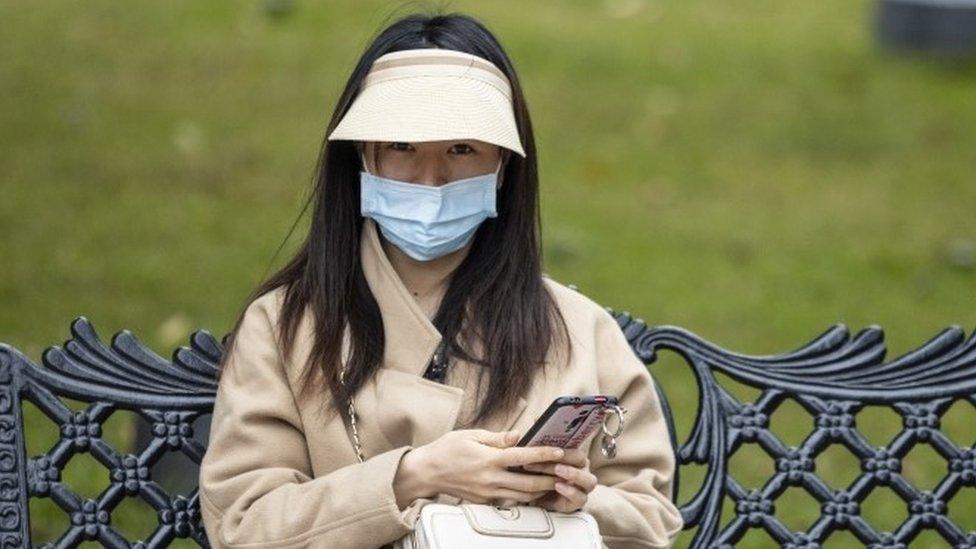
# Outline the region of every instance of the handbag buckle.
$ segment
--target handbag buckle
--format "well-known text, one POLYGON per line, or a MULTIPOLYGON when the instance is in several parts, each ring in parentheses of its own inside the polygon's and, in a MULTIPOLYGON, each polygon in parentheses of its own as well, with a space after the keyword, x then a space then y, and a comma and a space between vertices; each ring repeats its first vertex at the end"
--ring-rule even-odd
POLYGON ((465 516, 474 530, 485 535, 542 538, 549 538, 554 534, 555 528, 551 518, 545 510, 537 507, 529 506, 518 506, 506 508, 485 504, 466 503, 461 505, 465 516))

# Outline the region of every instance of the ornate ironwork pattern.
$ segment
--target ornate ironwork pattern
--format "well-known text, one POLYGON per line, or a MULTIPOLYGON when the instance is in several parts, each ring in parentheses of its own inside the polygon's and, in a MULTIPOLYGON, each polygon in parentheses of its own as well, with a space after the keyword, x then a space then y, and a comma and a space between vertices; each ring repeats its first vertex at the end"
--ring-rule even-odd
MULTIPOLYGON (((959 399, 976 405, 976 334, 967 338, 958 326, 950 326, 918 348, 886 363, 883 331, 878 326, 869 326, 852 337, 844 324, 836 324, 805 345, 791 352, 766 356, 748 356, 723 349, 675 325, 649 327, 641 320, 606 308, 618 322, 638 357, 646 364, 654 363, 658 349, 674 350, 689 364, 700 388, 698 413, 689 439, 678 447, 671 424, 672 440, 680 465, 706 464, 706 477, 695 495, 681 508, 686 529, 698 528, 692 543, 694 547, 732 547, 752 528, 762 528, 783 547, 797 549, 817 549, 835 531, 847 529, 866 546, 875 549, 905 548, 924 529, 934 530, 955 549, 976 548, 976 532, 966 530, 947 516, 948 503, 962 487, 976 487, 976 447, 960 447, 940 430, 940 417, 959 399), (745 489, 728 471, 729 458, 745 443, 756 443, 775 461, 775 472, 760 489, 745 489), (901 473, 902 459, 918 444, 930 444, 947 462, 946 474, 933 490, 918 490, 901 473), (777 499, 790 487, 801 487, 820 503, 820 517, 805 532, 790 531, 774 514, 777 499), (861 504, 878 486, 892 491, 906 503, 908 517, 892 532, 879 531, 861 515, 861 504), (888 405, 902 416, 902 429, 885 446, 874 446, 857 429, 854 416, 867 405, 888 405), (787 397, 798 402, 815 418, 809 434, 797 447, 784 444, 770 429, 770 418, 787 397), (815 458, 835 443, 844 446, 860 461, 861 473, 845 488, 832 488, 816 473, 815 458), (762 391, 755 402, 739 402, 715 379, 716 371, 762 391), (727 496, 734 504, 734 517, 721 527, 722 502, 727 496)), ((662 399, 669 422, 672 415, 666 400, 662 399)))
POLYGON ((190 494, 169 494, 151 477, 152 467, 169 452, 181 452, 198 465, 206 448, 193 437, 192 423, 201 415, 211 413, 216 391, 216 374, 223 346, 203 329, 191 335, 190 346, 177 349, 171 362, 153 353, 126 330, 113 336, 110 348, 103 345, 86 317, 79 317, 71 323, 72 338, 61 347, 50 347, 41 355, 45 368, 38 367, 15 348, 0 343, 0 548, 29 546, 30 542, 28 498, 49 498, 69 516, 69 526, 50 547, 74 547, 85 541, 96 541, 107 547, 163 548, 177 538, 187 538, 209 548, 200 520, 199 503, 195 488, 190 494), (102 424, 117 410, 135 410, 152 425, 153 439, 135 454, 121 453, 102 438, 102 424), (111 525, 111 512, 127 497, 141 498, 157 512, 157 527, 146 540, 128 540, 111 525), (86 452, 105 468, 110 484, 95 498, 83 498, 62 481, 61 473, 73 457, 86 452), (44 454, 26 458, 22 420, 22 398, 36 405, 48 418, 59 425, 59 440, 44 454), (84 411, 71 410, 60 396, 88 403, 84 411))
MULTIPOLYGON (((652 366, 659 348, 677 352, 691 368, 699 386, 699 407, 690 438, 679 446, 666 397, 659 391, 679 464, 706 464, 705 480, 682 509, 687 529, 696 529, 693 547, 732 547, 752 528, 761 528, 784 547, 811 549, 820 546, 835 530, 848 529, 865 545, 876 549, 906 547, 924 529, 934 530, 956 548, 976 548, 976 532, 966 531, 949 518, 946 507, 962 487, 976 487, 976 447, 960 447, 940 430, 940 416, 958 399, 976 404, 976 339, 953 325, 913 351, 885 363, 884 333, 874 325, 851 337, 847 328, 839 323, 795 351, 764 357, 733 353, 675 326, 649 327, 642 320, 610 310, 639 359, 652 366), (928 443, 947 460, 946 475, 933 490, 918 490, 901 474, 902 460, 913 447, 928 443), (746 489, 729 474, 729 460, 744 443, 757 444, 775 460, 775 473, 758 489, 746 489), (893 532, 879 531, 861 515, 861 504, 877 486, 891 490, 905 501, 909 517, 893 532), (790 531, 775 515, 776 500, 789 487, 801 487, 820 503, 820 518, 805 532, 790 531), (885 446, 874 446, 857 430, 855 415, 867 405, 889 405, 902 416, 902 430, 885 446), (816 472, 816 457, 835 443, 845 447, 860 460, 861 474, 845 488, 831 488, 816 472), (815 417, 809 436, 796 446, 786 445, 770 429, 770 419, 787 397, 798 402, 815 417), (740 402, 718 383, 714 371, 761 390, 755 402, 740 402), (734 502, 734 516, 723 526, 720 513, 726 497, 734 502)), ((152 477, 153 466, 169 452, 180 452, 198 464, 205 448, 191 436, 194 420, 211 413, 216 392, 216 376, 223 345, 203 329, 191 335, 190 346, 177 348, 171 361, 156 355, 127 331, 117 332, 107 347, 84 316, 71 322, 72 340, 44 351, 40 368, 10 345, 0 344, 0 548, 30 545, 28 499, 49 498, 69 516, 69 526, 52 547, 73 547, 89 539, 110 547, 163 547, 180 537, 208 547, 201 525, 197 493, 169 494, 152 477), (153 440, 133 454, 121 453, 102 438, 102 424, 117 410, 135 411, 152 424, 153 440), (142 498, 157 511, 157 527, 145 541, 126 540, 112 525, 112 512, 127 497, 142 498), (80 497, 62 478, 62 472, 73 456, 87 453, 104 466, 111 482, 101 494, 91 499, 80 497), (60 427, 58 441, 44 454, 26 457, 21 401, 30 401, 60 427), (71 410, 62 398, 88 403, 84 410, 71 410)))

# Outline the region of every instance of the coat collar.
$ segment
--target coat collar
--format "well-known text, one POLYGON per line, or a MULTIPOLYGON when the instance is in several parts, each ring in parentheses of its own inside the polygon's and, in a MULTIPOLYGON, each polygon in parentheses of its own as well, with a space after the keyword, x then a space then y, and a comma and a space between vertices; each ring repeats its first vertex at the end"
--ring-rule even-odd
POLYGON ((392 265, 382 248, 375 222, 372 218, 364 217, 360 248, 362 266, 366 280, 377 302, 383 318, 385 345, 383 361, 384 366, 421 377, 442 336, 410 294, 392 265))
MULTIPOLYGON (((360 245, 362 270, 383 317, 385 343, 382 367, 396 370, 417 376, 417 383, 402 389, 407 392, 418 391, 413 397, 420 403, 434 399, 444 399, 444 392, 449 393, 446 404, 440 412, 447 417, 453 416, 455 424, 472 416, 478 404, 478 396, 483 394, 487 387, 488 376, 483 376, 481 386, 477 382, 477 370, 482 367, 457 359, 452 363, 448 378, 462 380, 458 388, 422 378, 428 363, 443 337, 410 294, 397 273, 382 247, 378 230, 373 218, 364 217, 360 245)), ((505 431, 513 426, 527 406, 526 399, 520 396, 514 408, 508 412, 500 411, 485 421, 484 428, 505 431)), ((436 417, 424 422, 429 426, 439 425, 436 417)), ((426 433, 431 440, 442 432, 426 433)), ((475 352, 481 352, 480 346, 475 346, 475 352)))

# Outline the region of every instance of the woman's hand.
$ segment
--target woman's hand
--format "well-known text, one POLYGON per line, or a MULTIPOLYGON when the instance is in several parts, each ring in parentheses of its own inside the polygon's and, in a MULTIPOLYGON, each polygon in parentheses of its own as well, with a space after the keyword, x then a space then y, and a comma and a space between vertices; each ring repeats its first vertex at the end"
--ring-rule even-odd
POLYGON ((517 431, 495 432, 483 429, 467 429, 448 432, 432 442, 416 448, 404 454, 394 480, 394 489, 402 508, 416 497, 432 497, 438 493, 444 493, 477 503, 489 503, 497 499, 507 499, 525 503, 543 496, 555 488, 556 477, 512 471, 508 468, 562 459, 563 449, 548 446, 515 447, 520 435, 517 431))
POLYGON ((582 508, 586 502, 589 493, 594 489, 598 482, 597 478, 589 469, 589 460, 585 453, 579 448, 565 450, 565 454, 562 460, 536 463, 523 466, 527 470, 552 475, 555 480, 554 487, 555 491, 547 493, 538 499, 531 502, 535 505, 550 510, 564 512, 572 512, 582 508))

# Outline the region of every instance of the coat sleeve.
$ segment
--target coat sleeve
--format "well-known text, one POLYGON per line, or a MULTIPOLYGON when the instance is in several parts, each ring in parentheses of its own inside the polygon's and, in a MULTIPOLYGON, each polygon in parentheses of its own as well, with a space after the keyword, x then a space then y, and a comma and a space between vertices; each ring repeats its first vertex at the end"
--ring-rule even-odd
POLYGON ((411 531, 423 501, 416 500, 401 511, 397 506, 392 482, 402 456, 413 448, 405 445, 337 468, 322 476, 313 478, 303 427, 272 330, 273 300, 266 294, 249 304, 218 386, 208 449, 201 463, 199 476, 203 524, 214 548, 303 547, 333 547, 348 546, 377 547, 393 541, 411 531))
MULTIPOLYGON (((603 393, 617 395, 619 405, 626 409, 624 430, 617 441, 617 455, 610 461, 601 451, 602 430, 592 438, 588 455, 591 472, 598 477, 598 485, 589 494, 583 510, 592 514, 597 520, 605 546, 611 549, 670 547, 683 526, 680 512, 672 501, 672 480, 676 464, 665 419, 651 376, 646 367, 634 353, 622 331, 610 313, 603 309, 596 326, 596 346, 600 388, 603 393)), ((616 419, 610 419, 610 426, 616 425, 616 419)))

